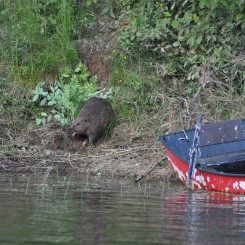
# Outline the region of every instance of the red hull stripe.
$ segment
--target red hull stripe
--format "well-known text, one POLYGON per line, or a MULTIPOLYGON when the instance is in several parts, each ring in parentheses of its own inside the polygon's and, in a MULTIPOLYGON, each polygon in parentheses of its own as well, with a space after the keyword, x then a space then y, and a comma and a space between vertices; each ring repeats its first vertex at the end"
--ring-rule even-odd
MULTIPOLYGON (((219 191, 223 192, 241 194, 245 194, 245 177, 227 176, 215 174, 207 172, 197 169, 195 169, 194 172, 193 180, 194 188, 199 189, 203 189, 215 191, 219 191)), ((174 171, 184 184, 186 184, 187 180, 189 165, 171 152, 166 148, 165 149, 169 163, 173 169, 174 171)))

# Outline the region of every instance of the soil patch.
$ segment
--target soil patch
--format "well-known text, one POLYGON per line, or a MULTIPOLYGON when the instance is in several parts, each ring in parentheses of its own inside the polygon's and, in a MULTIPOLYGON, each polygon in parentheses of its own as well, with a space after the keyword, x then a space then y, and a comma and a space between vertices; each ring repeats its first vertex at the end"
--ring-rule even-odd
POLYGON ((118 32, 115 27, 115 20, 111 19, 105 16, 98 20, 98 25, 95 38, 83 40, 82 44, 78 44, 79 56, 81 62, 85 63, 89 70, 92 75, 96 75, 98 78, 100 87, 103 88, 108 87, 111 79, 112 62, 112 58, 116 49, 118 49, 118 42, 117 38, 118 32))
POLYGON ((86 145, 86 139, 77 139, 73 137, 67 129, 53 124, 37 127, 34 125, 29 125, 29 130, 14 139, 2 139, 2 146, 0 158, 0 170, 7 172, 31 172, 33 173, 50 171, 54 167, 61 173, 76 172, 82 174, 97 175, 101 175, 107 178, 116 178, 123 177, 138 181, 145 180, 157 180, 171 182, 176 179, 166 160, 162 145, 153 137, 143 136, 139 139, 135 139, 136 130, 132 128, 126 128, 126 125, 118 125, 114 130, 113 135, 109 138, 105 137, 100 139, 94 146, 86 145))

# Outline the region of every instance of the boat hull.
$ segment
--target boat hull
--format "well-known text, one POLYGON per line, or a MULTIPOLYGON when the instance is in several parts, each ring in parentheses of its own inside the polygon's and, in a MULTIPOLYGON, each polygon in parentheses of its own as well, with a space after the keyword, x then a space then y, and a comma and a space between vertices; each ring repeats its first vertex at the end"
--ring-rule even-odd
MULTIPOLYGON (((235 176, 223 175, 218 173, 214 173, 200 169, 195 169, 192 181, 193 186, 195 189, 199 189, 215 191, 231 193, 238 194, 245 194, 245 176, 235 176)), ((169 163, 174 171, 183 183, 187 184, 189 164, 184 161, 174 154, 169 149, 165 147, 165 151, 168 158, 169 163)))

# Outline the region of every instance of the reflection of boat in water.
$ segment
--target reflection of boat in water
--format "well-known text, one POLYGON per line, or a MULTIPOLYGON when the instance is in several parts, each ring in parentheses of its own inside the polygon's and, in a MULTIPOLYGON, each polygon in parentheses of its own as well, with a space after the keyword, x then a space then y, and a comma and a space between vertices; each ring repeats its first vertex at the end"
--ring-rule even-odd
POLYGON ((161 136, 159 138, 160 142, 164 145, 168 160, 173 169, 183 183, 190 184, 193 188, 200 189, 206 189, 210 190, 241 194, 245 194, 245 119, 241 120, 231 120, 215 123, 210 123, 205 125, 201 125, 201 116, 199 116, 198 122, 196 127, 188 130, 161 136))
POLYGON ((244 244, 245 226, 245 221, 244 217, 245 205, 244 207, 245 196, 229 194, 218 192, 196 191, 189 191, 182 193, 174 193, 170 194, 164 204, 165 221, 168 226, 178 230, 179 235, 176 239, 179 241, 174 244, 200 244, 198 245, 207 244, 244 244))

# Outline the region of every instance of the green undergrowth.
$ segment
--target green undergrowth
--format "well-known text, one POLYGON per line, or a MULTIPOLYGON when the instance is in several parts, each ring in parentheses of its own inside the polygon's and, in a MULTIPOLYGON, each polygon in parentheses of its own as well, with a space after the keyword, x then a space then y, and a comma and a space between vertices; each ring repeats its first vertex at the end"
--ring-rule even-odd
MULTIPOLYGON (((169 125, 174 124, 173 130, 191 126, 196 119, 196 114, 201 111, 206 115, 206 121, 213 121, 245 116, 244 106, 245 100, 245 52, 244 48, 245 38, 245 6, 243 1, 233 0, 228 2, 220 0, 208 1, 204 0, 196 1, 192 0, 180 1, 149 1, 143 0, 135 1, 121 1, 124 6, 115 24, 120 31, 119 38, 122 48, 119 54, 120 59, 115 59, 114 77, 124 92, 121 99, 124 103, 123 108, 128 108, 128 113, 133 117, 137 116, 136 121, 149 127, 154 120, 160 122, 162 117, 168 123, 167 127, 171 129, 169 125)), ((162 131, 161 125, 156 130, 162 131)))
MULTIPOLYGON (((172 77, 178 78, 184 84, 190 84, 197 81, 200 82, 200 72, 211 72, 225 83, 233 79, 232 87, 235 93, 243 93, 243 83, 245 76, 244 69, 243 58, 245 37, 245 16, 244 14, 245 6, 243 1, 233 0, 228 3, 222 0, 208 1, 204 0, 196 1, 192 0, 180 1, 150 1, 143 0, 139 1, 126 1, 127 5, 120 16, 117 24, 120 31, 119 38, 125 51, 129 52, 133 56, 151 56, 155 58, 152 64, 152 70, 159 78, 172 77), (121 25, 122 22, 126 22, 126 25, 121 25)), ((204 83, 208 81, 201 81, 204 83)))
POLYGON ((82 10, 83 6, 79 5, 79 1, 67 0, 42 0, 38 1, 20 0, 0 1, 0 9, 1 13, 0 18, 1 28, 0 32, 1 40, 1 62, 9 65, 18 82, 27 89, 31 86, 35 85, 45 74, 56 74, 60 67, 65 65, 74 64, 78 60, 76 50, 73 43, 78 37, 89 30, 94 27, 94 14, 90 11, 86 9, 82 10))
POLYGON ((1 75, 0 78, 0 134, 0 138, 2 139, 6 138, 10 140, 14 139, 22 130, 26 128, 30 121, 32 120, 33 114, 37 109, 30 101, 25 99, 22 95, 22 90, 19 84, 14 82, 14 78, 8 73, 8 70, 6 70, 1 67, 0 70, 1 75))
POLYGON ((178 1, 130 0, 106 1, 50 0, 45 1, 9 0, 0 2, 0 34, 1 42, 0 71, 1 75, 0 94, 0 130, 6 134, 8 129, 14 128, 16 132, 29 122, 34 121, 38 124, 45 124, 53 120, 63 125, 68 125, 77 114, 83 102, 91 96, 102 96, 111 101, 116 112, 115 123, 130 122, 143 131, 151 130, 153 134, 184 128, 192 126, 196 119, 197 112, 202 111, 206 116, 206 121, 214 121, 232 118, 245 117, 244 105, 245 101, 245 53, 244 49, 245 37, 245 1, 235 0, 226 1, 220 0, 192 0, 178 1), (98 21, 106 15, 109 21, 113 20, 120 44, 110 55, 113 65, 111 72, 111 80, 107 88, 102 92, 96 77, 91 76, 86 67, 79 62, 77 43, 96 38, 98 21))
POLYGON ((80 63, 74 69, 70 69, 66 68, 59 76, 57 80, 52 84, 48 84, 44 82, 41 82, 37 84, 36 88, 32 91, 33 95, 32 101, 41 109, 39 114, 36 117, 36 125, 44 124, 48 123, 52 121, 59 122, 62 126, 69 125, 71 122, 78 114, 82 105, 83 105, 85 101, 92 97, 98 97, 106 99, 111 99, 114 91, 112 87, 109 89, 101 89, 98 85, 98 80, 97 76, 91 76, 90 73, 85 65, 80 63))

